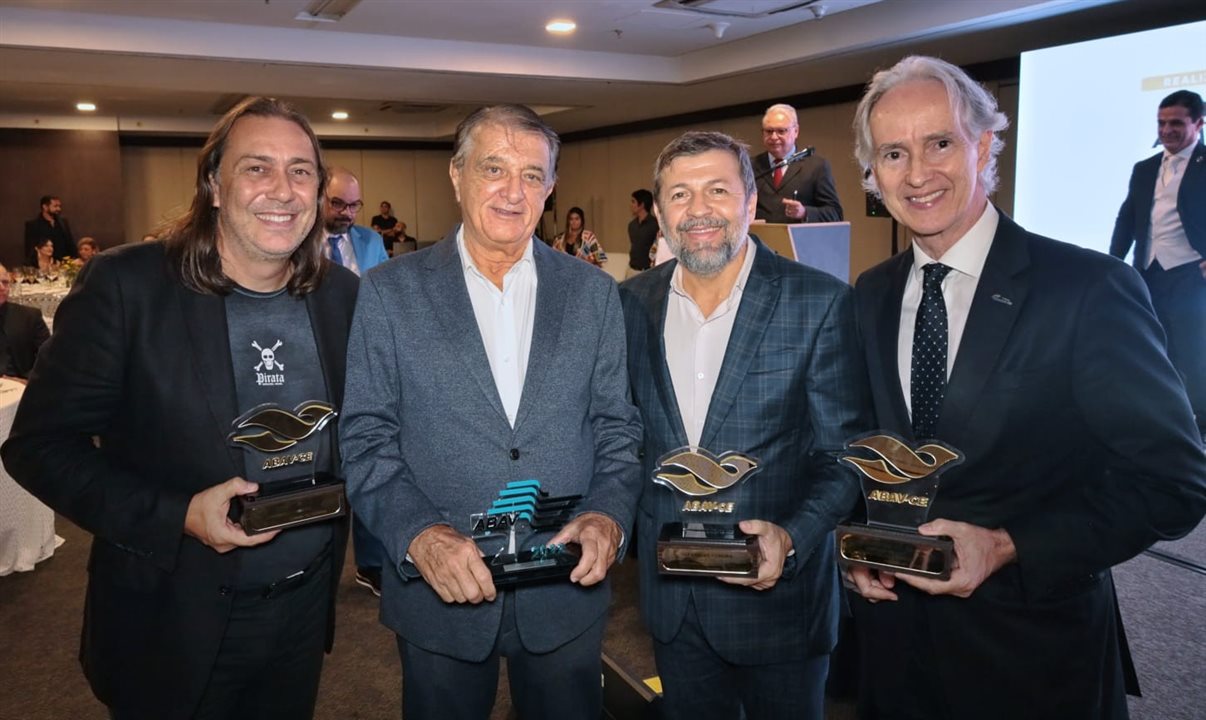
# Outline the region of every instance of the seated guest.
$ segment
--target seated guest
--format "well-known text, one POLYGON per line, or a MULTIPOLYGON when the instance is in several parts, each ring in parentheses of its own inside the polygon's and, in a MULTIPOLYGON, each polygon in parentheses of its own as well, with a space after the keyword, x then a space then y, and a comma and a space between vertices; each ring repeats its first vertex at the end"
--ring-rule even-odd
MULTIPOLYGON (((34 308, 7 302, 11 283, 11 278, 7 268, 0 264, 0 328, 4 329, 0 337, 0 375, 25 380, 28 376, 38 352, 43 343, 49 338, 50 332, 40 312, 34 308)), ((53 241, 46 240, 53 249, 53 241)))
POLYGON ((54 257, 54 252, 55 248, 53 239, 45 238, 33 247, 30 257, 28 259, 30 266, 35 268, 40 276, 41 275, 52 273, 56 268, 56 263, 54 257))
POLYGON ((77 244, 78 259, 84 263, 86 263, 96 254, 100 252, 101 248, 95 239, 91 237, 83 237, 77 244))
POLYGON ((392 205, 387 201, 382 201, 379 206, 380 214, 372 217, 370 223, 371 228, 382 236, 386 251, 392 250, 394 241, 401 240, 406 225, 400 222, 392 213, 392 205))
POLYGON ((584 228, 584 213, 582 209, 577 207, 573 207, 567 212, 566 225, 566 230, 555 237, 552 246, 555 250, 560 250, 577 257, 600 267, 606 257, 597 238, 593 232, 584 228))

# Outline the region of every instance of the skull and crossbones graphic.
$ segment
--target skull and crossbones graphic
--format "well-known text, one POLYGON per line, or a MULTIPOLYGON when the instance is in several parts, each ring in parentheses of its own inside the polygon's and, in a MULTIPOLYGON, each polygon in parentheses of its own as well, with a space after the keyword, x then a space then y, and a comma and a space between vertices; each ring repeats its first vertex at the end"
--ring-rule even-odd
POLYGON ((283 343, 279 338, 271 348, 265 348, 261 346, 255 341, 252 342, 253 347, 260 351, 261 355, 261 362, 255 368, 256 372, 266 368, 269 372, 279 368, 280 372, 285 370, 284 364, 276 359, 275 352, 283 343))

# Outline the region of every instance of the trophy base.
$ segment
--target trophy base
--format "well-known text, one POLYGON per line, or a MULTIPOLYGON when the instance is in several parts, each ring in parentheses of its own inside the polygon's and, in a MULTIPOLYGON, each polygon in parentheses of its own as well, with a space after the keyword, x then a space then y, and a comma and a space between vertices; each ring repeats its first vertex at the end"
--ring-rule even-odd
POLYGON ((953 540, 946 536, 925 536, 906 530, 855 524, 846 524, 837 526, 836 532, 839 563, 846 565, 853 564, 900 574, 906 574, 943 580, 949 579, 953 556, 953 540))
POLYGON ((686 523, 676 522, 662 525, 657 547, 658 570, 660 574, 694 576, 756 577, 761 558, 757 537, 743 533, 736 524, 710 524, 690 522, 686 523))
POLYGON ((529 549, 513 554, 501 554, 489 559, 486 566, 490 569, 496 589, 510 589, 521 586, 552 581, 568 580, 569 576, 580 560, 580 547, 572 543, 564 546, 551 546, 529 549))
POLYGON ((247 534, 252 535, 270 531, 290 528, 331 519, 348 514, 343 481, 326 473, 320 473, 316 476, 263 484, 259 492, 249 495, 237 496, 232 499, 229 517, 235 522, 239 523, 247 534))

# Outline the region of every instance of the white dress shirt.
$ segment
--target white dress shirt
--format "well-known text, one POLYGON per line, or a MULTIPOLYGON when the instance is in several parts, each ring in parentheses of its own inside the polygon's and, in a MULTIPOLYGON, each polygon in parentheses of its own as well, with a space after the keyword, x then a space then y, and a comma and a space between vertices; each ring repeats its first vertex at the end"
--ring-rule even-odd
POLYGON ((945 253, 940 260, 931 259, 914 240, 913 246, 914 262, 906 281, 901 308, 898 342, 898 370, 905 403, 911 416, 911 389, 910 378, 913 339, 917 314, 922 298, 924 272, 922 267, 937 261, 952 268, 942 282, 943 297, 947 312, 948 328, 947 378, 953 367, 978 283, 999 222, 999 215, 991 203, 987 203, 984 212, 974 226, 945 253))
POLYGON ((462 226, 456 238, 466 284, 477 324, 489 362, 496 388, 509 423, 514 427, 523 386, 525 381, 534 325, 537 276, 534 264, 532 241, 529 241, 522 257, 505 274, 501 290, 477 268, 465 245, 462 226))
POLYGON ((1151 239, 1144 268, 1150 266, 1153 260, 1158 260, 1164 269, 1171 269, 1189 262, 1200 262, 1203 257, 1190 245, 1177 208, 1177 198, 1183 177, 1197 143, 1192 143, 1174 155, 1166 151, 1156 181, 1151 214, 1151 239), (1170 172, 1166 173, 1168 163, 1172 163, 1170 172))
MULTIPOLYGON (((339 235, 338 247, 341 255, 341 265, 352 271, 358 276, 361 274, 357 261, 354 248, 350 240, 348 233, 343 233, 339 235)), ((324 239, 323 249, 325 255, 329 260, 331 257, 331 246, 330 239, 335 234, 328 233, 324 239)))
POLYGON ((741 300, 754 260, 756 247, 748 238, 745 242, 745 256, 740 272, 728 297, 706 319, 697 303, 683 290, 681 262, 675 269, 671 279, 666 319, 663 331, 667 362, 678 405, 688 440, 694 447, 699 445, 710 404, 741 300))

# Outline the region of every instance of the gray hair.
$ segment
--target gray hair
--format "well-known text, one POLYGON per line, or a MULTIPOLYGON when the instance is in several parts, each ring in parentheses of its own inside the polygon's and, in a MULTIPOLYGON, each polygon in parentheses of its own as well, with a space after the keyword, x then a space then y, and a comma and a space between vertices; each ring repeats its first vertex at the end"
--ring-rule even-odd
POLYGON ((532 133, 542 136, 548 144, 551 162, 546 183, 551 186, 556 180, 556 170, 561 142, 557 134, 540 116, 527 106, 518 104, 501 104, 480 108, 468 116, 458 125, 455 136, 452 164, 459 170, 463 170, 465 162, 472 148, 473 136, 479 126, 492 124, 501 126, 514 132, 532 133))
POLYGON ((980 173, 979 180, 989 195, 995 191, 998 183, 997 158, 1005 143, 998 135, 1008 127, 1008 118, 998 110, 997 102, 988 91, 958 67, 940 59, 926 56, 908 56, 889 69, 877 72, 873 77, 856 111, 853 126, 856 138, 855 155, 864 172, 863 188, 869 192, 880 195, 873 171, 875 150, 870 127, 870 116, 876 105, 887 92, 899 86, 916 81, 938 81, 945 87, 955 121, 966 136, 973 140, 989 130, 993 133, 988 162, 980 173))
POLYGON ((738 161, 741 178, 746 198, 752 197, 756 193, 754 174, 748 151, 747 145, 723 133, 707 131, 689 131, 668 143, 658 156, 654 166, 654 190, 655 202, 660 198, 663 171, 678 157, 698 155, 713 150, 721 150, 731 153, 738 161))
POLYGON ((771 106, 766 110, 763 116, 763 122, 772 112, 781 112, 787 115, 790 119, 792 124, 798 127, 798 117, 797 112, 793 106, 783 103, 779 103, 771 106))

